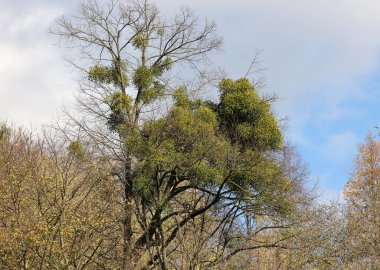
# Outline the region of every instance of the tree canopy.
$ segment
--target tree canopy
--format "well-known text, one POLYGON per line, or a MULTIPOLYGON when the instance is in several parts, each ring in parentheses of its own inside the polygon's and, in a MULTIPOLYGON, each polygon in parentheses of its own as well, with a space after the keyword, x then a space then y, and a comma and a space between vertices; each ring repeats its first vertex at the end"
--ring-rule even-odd
MULTIPOLYGON (((210 53, 221 47, 221 40, 215 33, 215 24, 207 21, 203 23, 188 9, 183 9, 171 20, 162 17, 155 5, 146 1, 98 3, 90 1, 82 3, 76 15, 59 19, 53 32, 70 43, 78 46, 89 61, 89 67, 81 68, 86 75, 81 87, 82 96, 79 102, 86 110, 88 115, 97 119, 100 127, 95 129, 85 122, 79 125, 99 148, 107 149, 105 156, 114 169, 113 173, 124 190, 120 195, 124 199, 122 261, 122 267, 129 269, 159 265, 163 269, 167 268, 165 257, 176 248, 179 233, 197 218, 214 213, 219 221, 218 229, 232 234, 231 226, 242 222, 240 216, 249 211, 254 222, 256 215, 287 215, 294 207, 291 194, 293 180, 288 178, 272 154, 283 148, 283 138, 278 121, 272 112, 270 101, 261 97, 248 79, 222 79, 219 83, 220 98, 216 101, 203 101, 202 97, 192 98, 192 89, 180 84, 179 78, 169 79, 170 70, 180 64, 200 68, 210 53), (158 110, 166 101, 170 104, 166 112, 158 110), (144 255, 150 257, 143 267, 144 255), (151 246, 161 246, 157 250, 151 246)), ((209 258, 210 262, 222 261, 224 256, 231 256, 241 250, 256 248, 256 245, 227 249, 227 242, 220 253, 209 258)))

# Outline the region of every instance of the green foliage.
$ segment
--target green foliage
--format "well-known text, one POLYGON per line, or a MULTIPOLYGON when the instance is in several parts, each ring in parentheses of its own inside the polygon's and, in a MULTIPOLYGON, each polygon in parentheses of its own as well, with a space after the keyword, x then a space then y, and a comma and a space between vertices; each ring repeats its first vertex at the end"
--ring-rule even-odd
POLYGON ((154 101, 163 95, 164 90, 164 86, 156 79, 162 75, 164 71, 169 69, 172 65, 170 58, 166 58, 162 64, 158 63, 155 64, 150 68, 145 65, 142 65, 135 70, 133 77, 133 81, 134 85, 140 93, 139 97, 144 104, 148 104, 154 101))
POLYGON ((98 83, 103 83, 110 84, 114 82, 114 80, 113 71, 111 67, 108 67, 100 65, 96 65, 92 67, 89 72, 89 80, 98 83))
POLYGON ((169 57, 166 57, 162 63, 161 66, 163 68, 166 70, 168 70, 172 68, 174 63, 173 64, 173 60, 169 57))
POLYGON ((127 94, 125 94, 121 92, 116 92, 109 98, 108 102, 107 102, 111 110, 111 113, 108 119, 108 124, 111 130, 117 130, 117 129, 121 123, 125 122, 125 118, 131 109, 133 100, 132 97, 127 94))
POLYGON ((153 192, 156 167, 164 171, 176 170, 176 173, 187 177, 191 183, 201 186, 209 186, 221 183, 232 166, 238 166, 228 181, 229 188, 237 196, 242 199, 248 197, 261 199, 256 201, 257 210, 271 208, 284 213, 290 209, 287 204, 286 199, 282 194, 286 194, 291 186, 288 179, 283 176, 282 171, 273 161, 265 157, 261 151, 279 147, 281 143, 281 135, 275 119, 271 114, 269 104, 264 102, 258 95, 248 81, 239 79, 236 83, 230 80, 226 80, 221 83, 222 94, 219 106, 213 106, 200 100, 191 100, 185 87, 179 88, 174 92, 174 104, 167 117, 146 123, 143 128, 142 133, 144 149, 143 153, 144 161, 140 168, 142 175, 136 187, 145 194, 153 192), (238 139, 231 144, 226 138, 232 139, 235 134, 239 135, 238 139), (238 147, 233 144, 238 142, 238 147))
POLYGON ((101 84, 105 84, 124 85, 125 88, 128 84, 128 78, 125 72, 125 68, 123 67, 120 69, 117 63, 112 66, 107 66, 99 65, 99 64, 92 67, 89 72, 88 79, 93 82, 96 83, 101 84), (122 74, 120 76, 119 73, 121 69, 122 74), (121 79, 119 78, 122 77, 121 79))
POLYGON ((189 96, 186 88, 182 87, 179 87, 179 88, 175 90, 173 96, 175 104, 175 106, 191 108, 199 108, 207 104, 203 102, 204 101, 198 99, 196 100, 192 100, 189 96))
MULTIPOLYGON (((167 116, 153 121, 146 121, 141 128, 125 125, 125 118, 132 109, 133 103, 132 97, 118 92, 111 96, 108 102, 111 112, 108 123, 111 129, 116 130, 124 137, 126 149, 140 161, 135 164, 135 192, 141 195, 145 202, 149 202, 158 191, 157 176, 162 172, 174 171, 177 177, 182 177, 194 185, 208 187, 221 184, 230 172, 231 168, 235 168, 226 185, 236 197, 242 200, 246 198, 254 198, 252 209, 258 212, 269 209, 283 213, 288 213, 291 209, 286 197, 287 192, 291 189, 291 182, 283 176, 282 171, 273 160, 265 157, 263 151, 280 149, 282 143, 282 136, 277 120, 272 114, 269 102, 261 98, 250 82, 246 79, 232 80, 227 79, 220 82, 220 100, 218 104, 190 98, 186 88, 180 87, 173 93, 174 103, 167 116)), ((154 79, 171 65, 171 60, 167 58, 159 64, 154 65, 150 68, 144 65, 137 68, 133 76, 133 82, 136 88, 140 90, 140 100, 145 104, 153 102, 163 94, 164 87, 154 79)), ((135 44, 139 46, 141 40, 136 39, 135 44)))
POLYGON ((141 164, 139 169, 143 175, 138 181, 136 188, 141 192, 145 194, 150 192, 154 192, 154 181, 157 168, 163 171, 175 171, 177 175, 188 178, 188 181, 198 185, 209 185, 213 183, 219 183, 223 177, 223 162, 222 158, 227 151, 228 146, 223 138, 218 138, 217 133, 218 126, 216 114, 208 107, 202 104, 194 105, 198 103, 187 98, 186 89, 180 88, 176 105, 172 108, 167 117, 155 121, 147 122, 144 126, 142 132, 143 141, 141 144, 145 149, 142 154, 145 160, 141 164))
POLYGON ((143 65, 139 67, 138 67, 135 72, 133 76, 133 82, 137 89, 141 90, 145 90, 149 88, 152 84, 154 80, 154 76, 152 70, 148 67, 144 65, 143 65))
POLYGON ((79 141, 72 141, 68 147, 68 149, 69 153, 79 159, 83 159, 85 155, 85 150, 83 144, 79 141))
POLYGON ((183 87, 181 87, 177 89, 176 90, 174 93, 174 98, 175 104, 176 106, 180 106, 185 107, 189 105, 191 101, 189 98, 188 94, 185 88, 183 87))
POLYGON ((118 93, 114 93, 110 98, 108 104, 113 112, 118 113, 122 111, 122 110, 126 110, 126 111, 130 110, 132 101, 133 101, 132 97, 127 94, 122 93, 120 92, 116 92, 118 93))
POLYGON ((144 36, 142 33, 138 33, 133 40, 132 45, 133 43, 133 46, 139 49, 143 49, 147 47, 148 43, 148 41, 144 36))
POLYGON ((155 77, 159 77, 163 75, 164 72, 169 70, 173 67, 174 63, 170 57, 166 57, 163 61, 160 61, 153 64, 151 68, 152 72, 153 73, 155 77))
POLYGON ((192 183, 198 185, 202 186, 209 183, 214 183, 212 182, 217 181, 219 182, 222 177, 221 172, 215 167, 211 165, 209 161, 205 160, 200 161, 189 168, 189 174, 196 176, 192 179, 192 183))
POLYGON ((274 150, 279 148, 282 143, 282 137, 277 120, 272 114, 270 105, 267 101, 260 98, 258 94, 250 82, 246 79, 239 79, 235 81, 229 79, 225 79, 220 83, 221 99, 218 108, 222 129, 226 131, 232 142, 236 142, 240 144, 244 147, 249 147, 261 150, 274 150))
POLYGON ((137 128, 132 125, 128 123, 123 123, 118 126, 118 130, 119 134, 122 134, 124 142, 124 150, 129 152, 136 156, 142 156, 144 152, 144 145, 142 145, 142 140, 140 132, 137 128))
POLYGON ((210 124, 215 127, 217 127, 218 123, 217 117, 214 111, 208 107, 206 106, 200 106, 194 113, 195 117, 203 122, 210 124))
POLYGON ((153 86, 142 92, 140 97, 144 104, 148 104, 156 100, 162 96, 164 92, 164 86, 158 82, 154 80, 153 85, 153 86))

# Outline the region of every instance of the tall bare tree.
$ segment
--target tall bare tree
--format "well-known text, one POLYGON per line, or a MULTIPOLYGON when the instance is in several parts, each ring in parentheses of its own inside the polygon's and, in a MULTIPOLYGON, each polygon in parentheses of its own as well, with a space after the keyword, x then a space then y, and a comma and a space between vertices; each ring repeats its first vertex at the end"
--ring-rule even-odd
POLYGON ((68 138, 78 138, 98 149, 98 155, 103 156, 108 163, 115 180, 120 186, 123 211, 122 219, 122 255, 118 257, 121 269, 168 269, 174 266, 172 256, 177 252, 188 235, 191 224, 202 227, 207 216, 214 218, 208 229, 193 232, 201 233, 205 244, 214 241, 214 253, 204 262, 200 262, 193 267, 216 267, 239 253, 266 246, 275 247, 281 241, 263 242, 252 240, 264 230, 286 227, 280 217, 289 214, 295 207, 294 193, 299 183, 285 172, 284 159, 279 158, 283 149, 282 134, 277 120, 271 111, 270 100, 260 96, 253 85, 246 79, 233 80, 223 79, 219 84, 220 98, 215 102, 192 98, 189 89, 182 87, 171 88, 168 84, 172 66, 189 65, 199 71, 210 53, 220 48, 221 40, 215 33, 215 24, 207 21, 201 22, 189 9, 183 9, 170 21, 161 16, 156 6, 146 1, 109 1, 105 3, 85 1, 80 6, 76 15, 60 18, 52 32, 57 35, 71 47, 78 47, 82 62, 73 63, 83 71, 84 76, 78 101, 86 116, 83 120, 71 117, 76 125, 67 125, 61 129, 68 138), (261 228, 251 225, 258 224, 259 216, 271 217, 271 223, 261 228), (156 108, 157 104, 167 104, 167 110, 158 112, 156 108), (250 223, 252 228, 248 235, 243 227, 250 223), (253 241, 240 242, 247 237, 253 241), (248 222, 241 222, 246 215, 248 222))
MULTIPOLYGON (((143 108, 158 98, 167 94, 163 77, 172 66, 177 63, 187 63, 197 67, 199 62, 206 59, 208 53, 218 49, 221 44, 221 39, 215 35, 215 24, 206 21, 203 25, 195 15, 188 9, 184 9, 171 20, 167 21, 161 16, 156 6, 146 1, 132 1, 125 3, 118 1, 109 1, 105 4, 95 1, 82 2, 76 15, 59 19, 53 32, 63 38, 69 41, 70 46, 75 45, 79 47, 82 56, 90 60, 91 69, 84 70, 92 84, 82 86, 82 96, 79 100, 82 107, 96 117, 105 118, 111 131, 116 132, 117 141, 108 141, 111 145, 111 151, 120 150, 117 157, 122 163, 122 173, 117 173, 124 187, 125 211, 124 222, 124 267, 134 260, 126 254, 133 254, 131 245, 134 232, 132 228, 133 192, 135 182, 133 174, 133 155, 131 150, 124 145, 124 139, 135 136, 140 123, 140 115, 143 108)), ((105 142, 105 138, 112 135, 103 131, 98 133, 92 128, 90 132, 94 140, 105 142)), ((85 130, 89 129, 87 123, 85 130)))

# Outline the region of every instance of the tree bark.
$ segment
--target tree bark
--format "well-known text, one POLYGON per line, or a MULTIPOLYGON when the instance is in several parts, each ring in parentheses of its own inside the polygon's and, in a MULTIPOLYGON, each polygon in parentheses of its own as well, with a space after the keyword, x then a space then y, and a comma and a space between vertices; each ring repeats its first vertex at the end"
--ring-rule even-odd
POLYGON ((134 264, 133 255, 131 254, 132 246, 132 238, 133 234, 132 225, 133 203, 133 183, 131 162, 131 158, 129 156, 125 162, 124 183, 124 213, 123 228, 124 232, 123 243, 123 258, 122 265, 123 269, 128 270, 133 270, 134 264))

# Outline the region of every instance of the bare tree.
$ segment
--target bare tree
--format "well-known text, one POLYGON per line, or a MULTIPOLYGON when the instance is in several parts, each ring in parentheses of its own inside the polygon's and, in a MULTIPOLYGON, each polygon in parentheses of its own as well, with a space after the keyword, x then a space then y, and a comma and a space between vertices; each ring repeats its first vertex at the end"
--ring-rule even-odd
POLYGON ((184 247, 184 242, 198 234, 201 240, 199 244, 213 250, 205 261, 195 254, 199 261, 190 265, 191 270, 197 267, 211 268, 221 265, 239 253, 264 247, 279 247, 284 238, 278 238, 274 242, 254 240, 264 231, 286 228, 289 222, 280 218, 291 212, 296 201, 294 196, 299 184, 290 171, 286 172, 281 133, 277 121, 271 112, 270 100, 260 97, 253 85, 246 79, 224 80, 220 83, 221 101, 217 104, 190 97, 187 87, 173 87, 169 84, 172 66, 188 65, 198 72, 207 61, 208 55, 220 47, 221 39, 215 34, 215 24, 207 21, 203 23, 188 9, 182 9, 171 21, 163 18, 156 7, 147 1, 109 1, 104 4, 94 1, 86 1, 81 4, 76 15, 60 18, 52 32, 57 35, 71 47, 78 47, 82 62, 73 64, 86 75, 82 83, 78 100, 85 119, 69 116, 75 125, 59 123, 61 130, 70 139, 78 138, 97 149, 99 157, 105 156, 115 180, 120 186, 123 212, 121 220, 123 254, 114 259, 119 260, 121 269, 168 269, 174 267, 176 254, 184 247), (268 223, 261 226, 252 226, 262 217, 267 217, 268 223), (158 111, 156 105, 167 105, 167 112, 158 111), (252 225, 247 236, 247 223, 252 225), (241 239, 251 239, 242 245, 241 239), (206 223, 206 217, 210 217, 212 221, 206 223))
POLYGON ((116 219, 121 213, 118 200, 114 200, 117 189, 104 166, 104 161, 94 158, 91 149, 83 146, 78 142, 61 141, 53 132, 38 136, 24 130, 6 127, 2 129, 3 133, 0 144, 0 269, 114 269, 118 266, 114 258, 116 244, 114 234, 118 231, 116 219))
POLYGON ((132 257, 131 246, 134 232, 132 228, 134 176, 132 172, 133 162, 133 156, 130 150, 123 145, 123 140, 138 128, 142 109, 158 98, 167 94, 165 84, 164 76, 173 65, 179 63, 187 63, 194 67, 207 58, 208 53, 218 49, 221 44, 221 39, 215 35, 215 24, 206 21, 203 25, 190 9, 184 9, 171 20, 167 21, 161 16, 156 6, 146 1, 133 1, 125 3, 118 1, 109 1, 103 5, 96 1, 86 1, 81 4, 76 15, 59 19, 56 26, 52 32, 69 42, 70 46, 78 46, 82 57, 90 61, 91 69, 82 69, 90 80, 90 84, 84 83, 81 88, 82 94, 79 99, 82 108, 96 118, 105 119, 109 124, 111 132, 104 129, 100 132, 92 128, 86 123, 81 123, 82 127, 97 143, 101 141, 105 151, 117 152, 116 156, 122 164, 123 174, 117 174, 124 187, 124 259, 123 268, 127 267, 128 262, 134 265, 132 257), (127 102, 130 107, 127 111, 125 107, 127 102), (126 128, 120 129, 121 122, 126 128))

